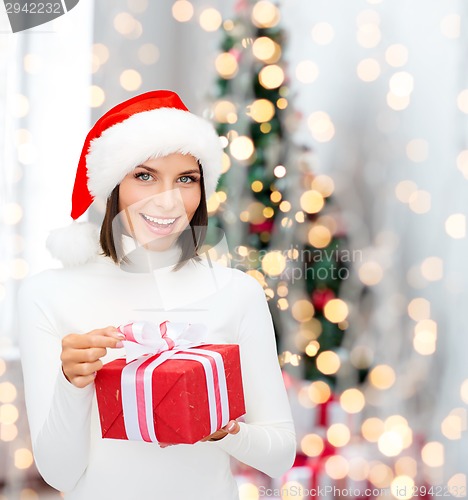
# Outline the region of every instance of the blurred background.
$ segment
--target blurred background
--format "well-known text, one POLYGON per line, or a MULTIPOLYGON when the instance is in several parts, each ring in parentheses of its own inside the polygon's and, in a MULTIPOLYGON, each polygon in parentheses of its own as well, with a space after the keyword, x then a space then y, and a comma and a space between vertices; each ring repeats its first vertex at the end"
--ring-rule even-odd
MULTIPOLYGON (((96 120, 116 103, 148 90, 167 88, 178 92, 190 110, 213 121, 226 144, 219 190, 209 199, 210 229, 222 228, 227 235, 233 264, 256 278, 264 287, 274 321, 278 352, 297 430, 297 457, 293 469, 275 480, 234 460, 232 465, 242 499, 302 497, 289 487, 299 485, 307 498, 307 489, 322 486, 325 498, 412 498, 431 496, 466 496, 468 369, 464 353, 468 351, 467 312, 468 245, 466 235, 468 160, 468 6, 460 0, 281 0, 184 0, 157 2, 146 0, 82 0, 69 13, 46 24, 13 34, 2 3, 0 17, 0 242, 0 499, 44 499, 61 497, 40 479, 33 462, 25 409, 15 325, 16 292, 22 278, 59 265, 44 248, 49 230, 69 224, 70 198, 78 160, 86 135, 96 120)), ((102 207, 95 206, 87 216, 98 224, 102 217, 102 207)))

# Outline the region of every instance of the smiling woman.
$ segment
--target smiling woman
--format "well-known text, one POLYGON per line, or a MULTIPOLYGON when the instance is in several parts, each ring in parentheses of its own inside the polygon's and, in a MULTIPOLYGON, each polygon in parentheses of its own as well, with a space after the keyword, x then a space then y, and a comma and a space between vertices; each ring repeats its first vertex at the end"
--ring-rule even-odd
MULTIPOLYGON (((19 332, 26 401, 34 455, 38 469, 48 483, 65 494, 65 500, 119 500, 157 498, 204 500, 212 499, 239 500, 238 487, 230 469, 230 456, 275 478, 290 469, 296 452, 295 430, 277 356, 273 324, 262 286, 250 275, 223 265, 201 251, 207 224, 207 199, 215 190, 221 171, 222 145, 211 123, 189 112, 175 92, 152 91, 120 104, 101 117, 87 136, 80 159, 72 197, 72 219, 83 215, 96 197, 106 200, 106 211, 99 236, 90 224, 74 222, 71 228, 54 232, 47 245, 65 263, 64 269, 50 269, 24 280, 18 296, 19 332), (179 324, 203 324, 206 344, 237 344, 240 362, 233 367, 241 373, 245 406, 244 421, 234 420, 240 415, 222 411, 222 402, 209 400, 210 380, 221 388, 223 378, 207 368, 206 382, 197 387, 197 398, 207 402, 207 418, 195 418, 196 425, 209 423, 198 442, 185 444, 159 442, 156 428, 154 441, 115 439, 103 439, 95 391, 96 374, 107 364, 126 355, 122 350, 129 322, 150 322, 156 325, 179 324)), ((188 414, 168 412, 162 416, 178 432, 177 418, 189 419, 188 414)), ((176 342, 162 327, 161 341, 174 354, 176 342)), ((149 358, 135 360, 141 364, 136 372, 146 378, 149 358)), ((146 398, 131 408, 138 412, 146 411, 146 398)), ((173 394, 168 400, 176 407, 181 396, 173 394)), ((121 398, 122 386, 111 398, 121 398)), ((135 369, 130 361, 126 366, 135 369)))
POLYGON ((200 204, 200 171, 196 159, 192 156, 178 153, 155 159, 149 160, 127 175, 120 184, 119 191, 119 211, 124 213, 123 220, 128 234, 133 236, 143 245, 147 244, 149 249, 155 250, 168 248, 174 241, 176 236, 188 226, 200 204), (190 178, 185 172, 191 172, 190 178))
POLYGON ((202 168, 198 160, 190 154, 173 153, 166 156, 148 160, 127 174, 113 190, 107 202, 105 217, 101 229, 101 246, 106 254, 117 263, 124 252, 121 241, 120 234, 130 236, 148 250, 166 250, 177 242, 182 249, 181 258, 177 268, 186 260, 195 256, 201 242, 204 238, 208 221, 202 168))

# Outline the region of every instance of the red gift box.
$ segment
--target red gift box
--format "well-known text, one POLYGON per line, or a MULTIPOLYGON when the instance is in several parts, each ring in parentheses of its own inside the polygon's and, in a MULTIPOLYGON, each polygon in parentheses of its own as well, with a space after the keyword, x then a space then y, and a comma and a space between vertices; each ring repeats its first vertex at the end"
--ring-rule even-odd
MULTIPOLYGON (((238 344, 203 344, 202 349, 194 348, 181 350, 158 366, 149 374, 151 385, 152 407, 152 421, 149 425, 153 426, 157 442, 179 444, 193 444, 208 436, 228 423, 230 419, 235 419, 245 414, 245 407, 240 363, 239 348, 238 344), (211 359, 209 355, 195 354, 204 350, 214 352, 213 356, 221 356, 224 366, 225 382, 228 404, 223 406, 218 397, 214 405, 213 387, 223 391, 223 376, 219 377, 219 368, 211 373, 207 370, 205 365, 195 359, 177 359, 178 356, 211 359)), ((124 414, 124 405, 122 399, 122 371, 136 362, 143 370, 163 354, 144 356, 126 365, 125 359, 117 359, 105 365, 96 373, 95 386, 103 438, 120 439, 129 439, 124 414)), ((146 436, 142 431, 143 441, 154 441, 146 436)), ((138 407, 138 421, 142 410, 138 407)), ((148 405, 148 401, 144 401, 143 406, 148 405)))

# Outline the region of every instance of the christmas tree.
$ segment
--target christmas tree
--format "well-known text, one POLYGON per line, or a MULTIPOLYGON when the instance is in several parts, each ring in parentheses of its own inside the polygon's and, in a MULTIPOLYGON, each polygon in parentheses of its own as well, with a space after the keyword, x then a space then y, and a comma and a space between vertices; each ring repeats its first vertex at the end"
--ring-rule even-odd
POLYGON ((301 376, 310 380, 323 380, 333 387, 340 362, 337 351, 347 326, 346 319, 348 311, 345 302, 338 298, 341 284, 347 276, 347 264, 342 257, 346 237, 333 207, 333 180, 325 175, 314 175, 315 155, 305 147, 295 144, 291 137, 302 115, 293 111, 293 100, 288 87, 288 71, 282 52, 287 42, 280 24, 280 10, 272 2, 240 0, 235 7, 235 17, 224 21, 221 50, 216 59, 217 93, 213 107, 213 116, 219 135, 225 137, 228 145, 223 158, 223 171, 216 195, 209 202, 210 228, 221 228, 226 233, 233 264, 255 277, 264 287, 275 323, 278 343, 282 348, 280 356, 281 365, 300 366, 301 376))

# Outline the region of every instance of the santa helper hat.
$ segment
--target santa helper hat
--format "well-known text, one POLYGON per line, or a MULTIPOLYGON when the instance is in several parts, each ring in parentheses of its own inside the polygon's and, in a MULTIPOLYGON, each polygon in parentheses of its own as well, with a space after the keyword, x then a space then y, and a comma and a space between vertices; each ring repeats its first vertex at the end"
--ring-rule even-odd
POLYGON ((190 154, 201 162, 207 200, 215 191, 221 171, 223 145, 219 136, 210 122, 190 112, 176 93, 168 90, 157 90, 141 94, 119 104, 111 109, 99 119, 87 135, 80 157, 73 190, 71 216, 74 221, 70 226, 53 230, 48 237, 46 245, 52 256, 62 261, 65 266, 73 266, 82 264, 92 259, 101 251, 98 235, 98 228, 92 223, 75 221, 86 212, 95 198, 106 200, 116 185, 137 166, 152 158, 162 157, 174 153, 190 154))

